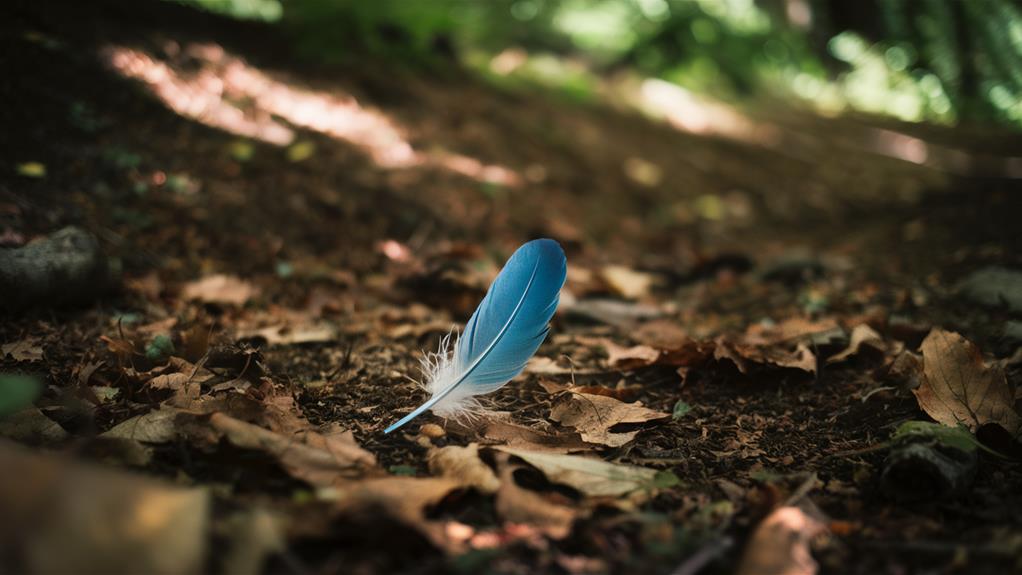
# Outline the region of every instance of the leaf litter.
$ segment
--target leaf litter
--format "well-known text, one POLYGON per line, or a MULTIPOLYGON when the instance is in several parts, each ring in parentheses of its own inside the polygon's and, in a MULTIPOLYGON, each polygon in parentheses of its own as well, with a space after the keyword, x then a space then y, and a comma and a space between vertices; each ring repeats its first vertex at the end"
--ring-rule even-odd
MULTIPOLYGON (((3 542, 29 538, 75 544, 64 557, 20 552, 18 566, 103 572, 332 572, 450 571, 456 567, 501 572, 669 572, 698 562, 710 572, 733 572, 756 548, 773 550, 780 568, 813 571, 806 553, 829 572, 913 571, 913 552, 942 567, 1005 573, 1018 532, 1018 471, 1008 459, 982 451, 974 486, 960 499, 920 506, 901 505, 877 491, 891 428, 929 416, 978 442, 990 426, 1017 431, 1015 368, 995 362, 1016 352, 999 338, 1010 298, 978 298, 986 313, 957 315, 946 305, 966 261, 1011 260, 984 243, 943 245, 939 235, 891 248, 865 236, 882 231, 901 238, 907 214, 879 211, 864 229, 802 228, 767 214, 795 214, 816 188, 872 188, 877 198, 941 180, 920 166, 882 165, 867 157, 863 182, 831 162, 811 174, 762 147, 671 134, 600 111, 541 115, 531 95, 495 98, 482 87, 411 82, 395 90, 393 109, 415 132, 429 128, 462 148, 541 167, 555 176, 535 193, 478 192, 476 181, 435 169, 384 170, 326 137, 298 164, 254 141, 251 154, 230 154, 234 136, 201 130, 125 90, 104 90, 102 107, 125 119, 109 137, 135 149, 131 168, 110 174, 74 173, 75 187, 106 190, 89 210, 126 264, 127 289, 110 303, 71 313, 27 314, 0 325, 2 374, 39 378, 39 393, 0 420, 0 433, 41 449, 32 459, 4 454, 5 468, 23 469, 0 489, 5 509, 17 509, 3 542), (492 397, 494 413, 468 423, 430 418, 400 437, 381 437, 382 426, 423 399, 411 381, 420 352, 466 320, 509 248, 543 234, 569 242, 569 278, 549 339, 524 374, 492 397), (671 193, 623 206, 602 224, 562 190, 587 190, 595 203, 628 198, 605 159, 646 149, 671 193), (699 220, 689 204, 746 194, 765 218, 752 228, 699 220), (118 194, 166 174, 165 157, 188 167, 201 193, 118 194), (807 488, 835 520, 818 517, 785 494, 791 479, 809 470, 821 476, 807 488), (795 244, 812 240, 855 265, 833 266, 825 256, 773 264, 795 244), (930 326, 953 326, 992 354, 988 361, 953 336, 944 346, 926 338, 930 326), (594 130, 621 135, 563 149, 542 143, 594 130), (829 536, 776 519, 795 508, 831 528, 829 536), (100 463, 117 478, 87 479, 62 453, 100 463), (123 516, 150 511, 158 530, 122 534, 123 516), (671 205, 678 222, 647 225, 649 201, 671 205), (42 512, 55 501, 84 506, 90 519, 42 512), (451 125, 436 105, 466 102, 466 117, 451 125), (956 254, 925 274, 913 267, 936 253, 956 254), (672 160, 683 147, 701 167, 694 172, 672 160), (118 537, 94 543, 92 524, 107 525, 118 537), (517 146, 532 123, 553 133, 517 146), (125 210, 153 215, 150 226, 123 217, 125 210), (52 472, 31 491, 37 463, 52 472)), ((155 45, 166 65, 203 66, 211 46, 180 39, 155 45)), ((958 227, 970 216, 950 200, 925 215, 958 227)), ((36 68, 72 78, 83 71, 54 59, 36 68)), ((48 161, 47 181, 60 186, 70 161, 48 161)), ((31 219, 53 222, 70 217, 56 204, 31 219)), ((351 82, 387 86, 352 69, 351 82)), ((994 450, 1015 458, 1018 443, 1007 441, 994 450)), ((81 62, 90 79, 109 73, 81 62)), ((832 140, 829 124, 808 137, 832 140)), ((0 205, 16 221, 22 204, 0 205)), ((992 226, 982 218, 967 239, 992 226)), ((110 152, 91 142, 86 152, 110 152)))

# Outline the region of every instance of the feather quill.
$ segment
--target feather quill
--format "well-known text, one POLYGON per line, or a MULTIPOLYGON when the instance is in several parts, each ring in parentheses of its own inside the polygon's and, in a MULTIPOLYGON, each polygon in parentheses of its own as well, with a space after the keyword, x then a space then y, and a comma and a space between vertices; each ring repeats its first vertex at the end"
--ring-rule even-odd
POLYGON ((432 394, 429 400, 386 429, 385 433, 393 432, 428 409, 443 417, 457 417, 479 409, 477 396, 495 391, 520 373, 547 335, 549 322, 557 308, 560 290, 566 278, 566 258, 558 242, 548 239, 538 239, 524 244, 510 257, 450 350, 450 336, 443 338, 438 352, 428 354, 423 360, 424 387, 432 394))

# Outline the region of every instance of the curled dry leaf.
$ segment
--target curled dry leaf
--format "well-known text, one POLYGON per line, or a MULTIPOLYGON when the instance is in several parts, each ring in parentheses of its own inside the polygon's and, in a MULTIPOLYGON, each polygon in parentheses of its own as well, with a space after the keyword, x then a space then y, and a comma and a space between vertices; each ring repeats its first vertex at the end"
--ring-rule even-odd
POLYGON ((626 267, 617 265, 607 265, 600 270, 600 277, 614 293, 626 299, 639 299, 647 295, 654 282, 654 276, 646 273, 636 271, 626 267))
POLYGON ((496 493, 501 484, 492 469, 479 458, 479 446, 473 443, 465 447, 453 446, 432 449, 429 453, 428 458, 429 469, 432 473, 458 481, 465 487, 472 487, 483 493, 489 494, 496 493))
POLYGON ((242 306, 255 296, 259 292, 253 285, 234 276, 218 274, 196 280, 185 285, 182 294, 185 299, 200 301, 204 303, 209 303, 242 306))
POLYGON ((634 466, 615 464, 588 457, 538 452, 499 446, 493 449, 518 457, 541 471, 552 482, 567 485, 588 496, 599 497, 617 497, 655 486, 658 472, 652 469, 634 466))
POLYGON ((938 422, 951 426, 963 424, 973 431, 985 424, 998 424, 1015 436, 1022 428, 1022 420, 1014 408, 1015 398, 1000 364, 985 364, 978 348, 959 334, 934 328, 922 343, 923 377, 919 387, 913 391, 921 408, 938 422))
POLYGON ((800 370, 815 375, 817 368, 816 357, 805 342, 800 342, 792 349, 785 345, 780 344, 761 346, 733 340, 723 336, 716 340, 716 346, 714 352, 714 358, 718 360, 730 360, 742 374, 747 374, 766 368, 780 368, 800 370))
POLYGON ((654 364, 661 357, 661 352, 654 348, 646 345, 641 345, 630 347, 621 346, 609 340, 604 340, 603 345, 608 355, 607 362, 610 367, 625 370, 633 369, 654 364))
POLYGON ((563 433, 553 434, 540 432, 532 428, 501 421, 489 421, 481 432, 481 436, 492 442, 498 442, 509 447, 539 452, 558 453, 570 453, 591 450, 594 446, 584 442, 578 433, 563 433))
MULTIPOLYGON (((291 476, 316 486, 333 486, 344 479, 358 478, 373 473, 376 468, 376 457, 358 446, 350 432, 335 430, 326 435, 309 431, 289 437, 231 417, 221 413, 216 413, 208 418, 208 424, 212 431, 221 436, 237 447, 262 451, 276 458, 291 476)), ((197 430, 200 434, 206 430, 197 430)))
POLYGON ((276 459, 291 476, 316 486, 330 486, 347 479, 372 475, 378 472, 375 456, 358 446, 352 434, 335 427, 320 433, 307 429, 286 435, 243 421, 222 413, 205 414, 166 407, 124 421, 102 435, 108 438, 128 439, 148 443, 166 443, 181 437, 200 447, 213 448, 223 439, 237 447, 260 451, 276 459))
POLYGON ((617 432, 610 431, 618 424, 637 424, 655 421, 662 421, 671 418, 669 414, 646 408, 639 403, 624 403, 608 396, 583 393, 573 393, 551 410, 551 419, 567 426, 575 428, 586 442, 616 447, 621 446, 633 440, 640 430, 617 432))
POLYGON ((497 490, 495 504, 498 515, 506 522, 530 525, 551 538, 561 539, 569 535, 573 524, 578 513, 576 509, 553 501, 536 492, 525 489, 517 485, 514 478, 514 471, 522 466, 509 463, 507 454, 498 454, 498 466, 500 470, 499 490, 497 490))
POLYGON ((832 356, 826 360, 826 364, 832 364, 844 361, 867 350, 871 350, 876 353, 881 354, 887 351, 888 347, 881 335, 874 330, 867 324, 861 324, 853 328, 848 345, 845 349, 832 356))
POLYGON ((783 506, 775 510, 762 521, 754 532, 746 548, 736 573, 740 575, 756 575, 768 573, 774 575, 814 575, 817 570, 817 565, 811 555, 809 546, 812 539, 824 531, 825 525, 796 506, 783 506))

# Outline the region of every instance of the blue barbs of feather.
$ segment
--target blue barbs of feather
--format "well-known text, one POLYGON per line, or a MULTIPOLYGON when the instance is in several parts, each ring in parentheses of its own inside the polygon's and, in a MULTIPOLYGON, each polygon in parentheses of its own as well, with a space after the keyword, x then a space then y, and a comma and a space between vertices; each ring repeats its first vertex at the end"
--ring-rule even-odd
POLYGON ((433 394, 428 401, 385 430, 388 434, 429 409, 458 413, 458 407, 472 401, 473 397, 497 390, 521 372, 544 340, 549 330, 548 324, 557 309, 560 291, 566 279, 566 258, 559 244, 552 239, 538 239, 524 244, 509 259, 490 287, 486 295, 467 323, 450 357, 445 359, 444 369, 439 369, 427 386, 433 394))

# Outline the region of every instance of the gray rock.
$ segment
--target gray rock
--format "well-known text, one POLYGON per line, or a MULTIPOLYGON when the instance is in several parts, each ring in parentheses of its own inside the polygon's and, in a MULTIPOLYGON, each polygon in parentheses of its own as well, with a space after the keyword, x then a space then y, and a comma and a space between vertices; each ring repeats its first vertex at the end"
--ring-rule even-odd
POLYGON ((89 302, 108 290, 111 285, 109 267, 98 241, 93 235, 79 228, 67 227, 44 238, 38 239, 18 248, 0 249, 0 308, 13 310, 36 305, 57 306, 89 302))
POLYGON ((1005 305, 1013 312, 1022 312, 1022 272, 1000 267, 987 267, 974 272, 958 284, 957 289, 958 293, 970 301, 982 305, 994 307, 1005 305))

